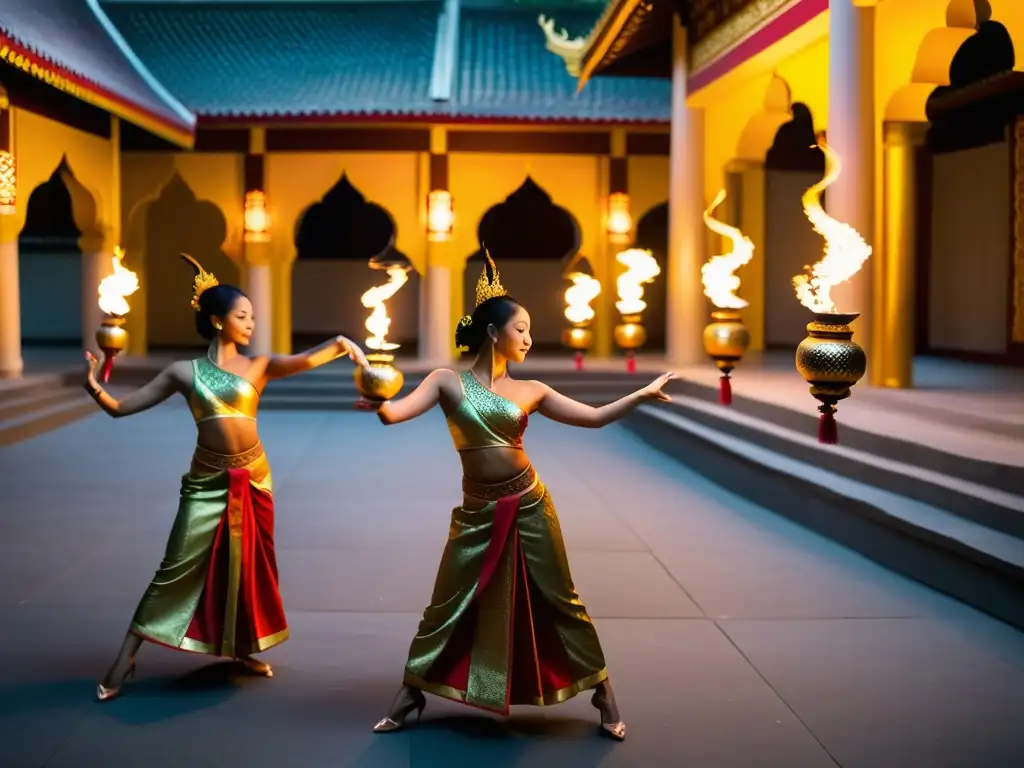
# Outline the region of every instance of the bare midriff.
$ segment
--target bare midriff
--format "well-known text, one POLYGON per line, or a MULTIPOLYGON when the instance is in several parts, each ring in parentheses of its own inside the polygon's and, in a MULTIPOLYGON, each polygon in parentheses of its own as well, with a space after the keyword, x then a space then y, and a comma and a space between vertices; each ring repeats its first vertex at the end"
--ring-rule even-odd
MULTIPOLYGON (((253 448, 260 442, 256 420, 236 417, 224 417, 205 421, 197 425, 197 445, 201 448, 214 453, 228 456, 243 453, 253 448)), ((219 471, 193 459, 191 471, 195 474, 211 474, 219 471)))

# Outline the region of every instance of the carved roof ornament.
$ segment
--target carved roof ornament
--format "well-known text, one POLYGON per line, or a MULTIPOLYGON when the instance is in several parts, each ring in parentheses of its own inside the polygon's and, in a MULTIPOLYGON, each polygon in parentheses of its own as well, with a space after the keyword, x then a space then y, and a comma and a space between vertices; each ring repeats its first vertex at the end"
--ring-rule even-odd
POLYGON ((542 13, 538 18, 538 23, 545 33, 546 43, 546 49, 563 59, 569 75, 575 77, 579 76, 582 59, 587 49, 587 38, 582 36, 570 39, 567 31, 564 27, 556 33, 554 18, 548 19, 542 13))

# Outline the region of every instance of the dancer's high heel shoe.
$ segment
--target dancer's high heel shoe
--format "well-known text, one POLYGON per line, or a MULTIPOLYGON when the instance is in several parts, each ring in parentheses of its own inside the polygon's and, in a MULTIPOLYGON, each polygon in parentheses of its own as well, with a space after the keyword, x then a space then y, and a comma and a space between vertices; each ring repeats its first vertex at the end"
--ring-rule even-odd
POLYGON ((122 679, 120 684, 114 687, 106 687, 101 683, 97 685, 96 694, 97 701, 102 702, 108 701, 118 697, 122 690, 123 685, 126 681, 134 676, 136 669, 134 658, 128 670, 122 679))
POLYGON ((409 700, 393 710, 389 716, 381 720, 374 726, 373 731, 379 733, 398 731, 405 727, 406 718, 416 709, 418 722, 427 703, 424 694, 417 689, 408 689, 409 700))
POLYGON ((255 658, 248 657, 238 658, 238 662, 250 672, 256 675, 272 678, 274 674, 272 667, 267 663, 255 658))
POLYGON ((617 707, 608 698, 600 688, 594 694, 591 701, 592 705, 601 712, 601 732, 618 741, 624 741, 626 736, 626 724, 621 719, 611 720, 618 717, 617 707))

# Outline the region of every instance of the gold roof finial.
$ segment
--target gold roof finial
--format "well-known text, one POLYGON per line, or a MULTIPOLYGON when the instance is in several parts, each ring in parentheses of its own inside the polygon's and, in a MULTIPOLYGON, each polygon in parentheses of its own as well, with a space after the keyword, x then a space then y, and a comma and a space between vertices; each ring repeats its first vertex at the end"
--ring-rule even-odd
POLYGON ((568 73, 575 78, 579 76, 582 59, 587 49, 587 38, 582 36, 570 39, 566 28, 556 31, 554 18, 549 19, 543 14, 538 17, 538 23, 544 32, 546 40, 546 50, 562 58, 568 73))
POLYGON ((508 295, 500 280, 500 275, 496 266, 486 247, 483 246, 486 261, 480 277, 477 281, 475 295, 475 307, 491 298, 508 295), (488 276, 488 268, 491 272, 491 277, 488 276))
POLYGON ((192 308, 198 311, 199 307, 199 296, 206 290, 218 285, 219 281, 212 273, 208 272, 193 258, 189 254, 181 253, 181 257, 191 264, 195 270, 195 274, 191 304, 192 308))

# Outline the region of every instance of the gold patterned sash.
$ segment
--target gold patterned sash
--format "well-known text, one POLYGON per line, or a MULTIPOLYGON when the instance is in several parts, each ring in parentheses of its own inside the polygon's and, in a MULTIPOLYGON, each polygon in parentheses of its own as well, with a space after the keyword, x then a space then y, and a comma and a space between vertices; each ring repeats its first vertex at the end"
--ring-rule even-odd
POLYGON ((194 460, 198 463, 210 468, 220 470, 225 470, 243 468, 252 464, 264 454, 263 445, 259 442, 251 448, 241 453, 228 455, 214 452, 197 445, 194 454, 194 460))
POLYGON ((538 480, 535 469, 531 465, 518 475, 509 480, 494 484, 486 484, 475 482, 463 476, 462 488, 465 496, 487 502, 496 501, 502 498, 519 495, 529 490, 538 480))

